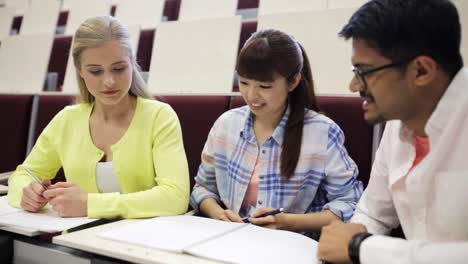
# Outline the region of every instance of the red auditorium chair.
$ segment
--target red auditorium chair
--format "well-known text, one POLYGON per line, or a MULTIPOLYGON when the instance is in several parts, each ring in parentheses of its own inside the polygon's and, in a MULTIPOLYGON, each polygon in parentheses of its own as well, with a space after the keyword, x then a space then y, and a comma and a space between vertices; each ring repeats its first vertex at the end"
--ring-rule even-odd
POLYGON ((27 142, 33 97, 32 95, 6 94, 0 94, 0 120, 2 120, 2 127, 1 132, 2 146, 0 150, 0 173, 14 170, 24 160, 26 153, 27 142))
POLYGON ((212 126, 218 117, 228 109, 229 96, 167 96, 161 97, 161 95, 158 99, 169 104, 174 109, 177 114, 181 124, 183 135, 184 145, 189 165, 191 187, 193 187, 195 177, 201 161, 201 154, 208 134, 212 126))
POLYGON ((256 8, 258 8, 259 4, 259 0, 239 0, 238 5, 238 9, 256 8))
POLYGON ((242 47, 247 40, 257 29, 257 21, 249 21, 245 22, 242 22, 241 34, 240 38, 239 49, 239 52, 242 47))

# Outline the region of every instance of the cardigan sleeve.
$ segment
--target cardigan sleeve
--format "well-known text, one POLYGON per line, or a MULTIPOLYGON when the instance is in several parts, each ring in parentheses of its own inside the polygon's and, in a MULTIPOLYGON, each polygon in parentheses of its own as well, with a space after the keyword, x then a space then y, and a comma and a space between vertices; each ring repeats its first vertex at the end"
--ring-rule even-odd
POLYGON ((143 191, 123 194, 115 193, 88 193, 88 217, 95 218, 99 217, 104 218, 121 217, 126 218, 141 218, 182 214, 187 211, 188 207, 189 193, 190 188, 188 166, 182 138, 182 133, 179 121, 175 112, 168 106, 162 109, 158 114, 154 122, 152 155, 154 166, 156 187, 143 191))
POLYGON ((8 195, 8 201, 11 206, 19 208, 22 197, 22 193, 23 189, 30 184, 32 180, 23 169, 22 166, 26 166, 32 173, 40 179, 53 179, 56 175, 57 171, 62 167, 57 150, 55 140, 60 136, 62 124, 64 122, 63 115, 63 110, 57 114, 46 127, 41 134, 32 150, 23 163, 17 167, 15 172, 9 177, 8 184, 9 188, 8 195))

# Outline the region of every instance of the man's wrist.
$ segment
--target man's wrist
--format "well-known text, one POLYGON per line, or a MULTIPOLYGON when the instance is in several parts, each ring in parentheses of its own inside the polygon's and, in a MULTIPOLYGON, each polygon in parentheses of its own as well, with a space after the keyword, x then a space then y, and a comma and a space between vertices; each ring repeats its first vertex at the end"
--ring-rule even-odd
POLYGON ((361 232, 363 233, 358 233, 353 236, 348 245, 348 254, 350 259, 353 264, 360 264, 360 247, 362 242, 366 239, 372 235, 372 234, 365 232, 361 232))

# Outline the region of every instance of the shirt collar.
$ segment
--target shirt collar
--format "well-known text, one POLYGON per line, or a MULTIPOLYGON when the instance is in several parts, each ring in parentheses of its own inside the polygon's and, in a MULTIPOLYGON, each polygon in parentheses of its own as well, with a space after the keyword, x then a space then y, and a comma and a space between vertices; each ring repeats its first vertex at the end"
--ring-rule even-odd
MULTIPOLYGON (((248 106, 246 106, 248 110, 247 109, 247 114, 245 119, 243 128, 240 132, 240 137, 252 143, 256 143, 255 132, 254 134, 253 127, 253 114, 248 106)), ((283 142, 285 128, 289 117, 290 111, 290 109, 289 104, 279 123, 273 132, 273 133, 271 137, 277 144, 281 146, 283 142)))
MULTIPOLYGON (((453 115, 460 106, 456 102, 460 102, 460 98, 467 96, 466 90, 468 82, 468 68, 462 68, 456 75, 451 82, 442 97, 439 101, 434 111, 431 115, 425 127, 425 131, 431 141, 437 138, 441 134, 443 130, 450 121, 449 117, 453 115)), ((413 143, 414 141, 414 132, 402 123, 399 135, 401 141, 413 143)))
POLYGON ((459 102, 465 102, 466 100, 467 94, 466 90, 468 85, 468 68, 462 68, 456 75, 451 82, 448 87, 444 94, 438 103, 434 111, 428 121, 426 125, 425 130, 429 137, 436 137, 441 134, 444 129, 452 119, 450 117, 454 115, 460 108, 464 108, 459 105, 459 102))

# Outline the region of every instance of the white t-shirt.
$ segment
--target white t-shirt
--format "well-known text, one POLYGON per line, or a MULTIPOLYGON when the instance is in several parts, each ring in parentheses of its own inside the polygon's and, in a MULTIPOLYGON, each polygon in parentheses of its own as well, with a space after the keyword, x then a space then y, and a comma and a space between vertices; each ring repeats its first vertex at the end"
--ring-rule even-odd
POLYGON ((100 192, 103 193, 119 192, 120 194, 121 190, 120 185, 117 178, 115 174, 114 166, 112 161, 108 162, 98 162, 96 168, 96 178, 97 186, 100 192))

